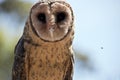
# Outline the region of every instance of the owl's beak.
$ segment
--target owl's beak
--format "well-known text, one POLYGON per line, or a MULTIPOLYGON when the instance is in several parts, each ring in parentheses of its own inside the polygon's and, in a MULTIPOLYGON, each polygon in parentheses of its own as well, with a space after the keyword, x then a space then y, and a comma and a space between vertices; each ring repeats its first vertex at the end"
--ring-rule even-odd
POLYGON ((53 19, 52 19, 50 20, 49 21, 47 27, 47 28, 50 33, 51 38, 54 40, 54 33, 56 26, 56 25, 53 19))
POLYGON ((55 37, 53 36, 54 28, 49 28, 49 30, 51 38, 55 37))
POLYGON ((54 22, 49 22, 47 26, 47 29, 49 30, 52 29, 50 28, 55 29, 56 25, 54 22))

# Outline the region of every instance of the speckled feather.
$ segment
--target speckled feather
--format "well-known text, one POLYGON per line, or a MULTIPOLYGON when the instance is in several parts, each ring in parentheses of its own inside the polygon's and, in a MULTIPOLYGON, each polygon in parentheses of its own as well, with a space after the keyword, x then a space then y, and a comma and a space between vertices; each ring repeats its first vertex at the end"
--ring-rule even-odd
MULTIPOLYGON (((12 73, 12 80, 72 80, 73 74, 74 61, 72 47, 72 43, 73 39, 74 31, 73 23, 71 23, 71 26, 67 34, 63 39, 55 41, 49 42, 51 41, 42 40, 44 39, 39 38, 33 27, 31 23, 31 21, 30 16, 27 21, 25 26, 23 35, 16 46, 15 51, 15 56, 13 68, 12 73)), ((67 3, 66 5, 68 5, 67 3)))

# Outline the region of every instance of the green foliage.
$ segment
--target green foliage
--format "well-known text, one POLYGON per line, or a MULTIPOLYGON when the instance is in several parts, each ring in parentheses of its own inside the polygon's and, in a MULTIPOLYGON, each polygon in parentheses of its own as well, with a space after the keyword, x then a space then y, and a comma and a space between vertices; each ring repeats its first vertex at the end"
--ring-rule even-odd
POLYGON ((0 80, 7 80, 11 77, 11 73, 13 60, 14 51, 14 47, 17 41, 16 38, 14 38, 11 40, 9 39, 12 39, 8 36, 6 36, 5 31, 6 30, 0 29, 0 80))
POLYGON ((32 5, 31 3, 25 2, 21 0, 6 0, 0 4, 1 11, 8 13, 14 12, 15 13, 19 16, 19 19, 25 19, 23 18, 27 15, 25 14, 30 12, 29 11, 32 5))

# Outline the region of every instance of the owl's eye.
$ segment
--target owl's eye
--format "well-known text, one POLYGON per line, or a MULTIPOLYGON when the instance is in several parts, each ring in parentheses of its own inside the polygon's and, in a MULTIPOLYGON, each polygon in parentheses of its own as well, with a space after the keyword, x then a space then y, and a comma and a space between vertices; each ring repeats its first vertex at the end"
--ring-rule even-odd
POLYGON ((46 17, 44 13, 40 13, 40 15, 39 13, 37 17, 40 22, 46 23, 46 17))
POLYGON ((56 16, 56 22, 58 23, 65 20, 66 18, 66 14, 63 12, 58 12, 56 16))

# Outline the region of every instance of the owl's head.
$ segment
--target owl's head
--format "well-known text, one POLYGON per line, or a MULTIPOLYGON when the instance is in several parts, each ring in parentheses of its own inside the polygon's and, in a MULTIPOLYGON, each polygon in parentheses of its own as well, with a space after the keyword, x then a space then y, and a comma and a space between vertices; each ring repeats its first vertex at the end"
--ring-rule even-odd
POLYGON ((34 31, 39 38, 46 41, 58 41, 64 39, 66 37, 70 30, 73 25, 73 12, 69 4, 64 1, 54 1, 50 0, 52 1, 43 1, 36 4, 32 7, 30 14, 31 27, 35 30, 34 31))

